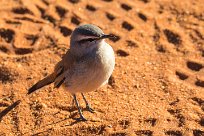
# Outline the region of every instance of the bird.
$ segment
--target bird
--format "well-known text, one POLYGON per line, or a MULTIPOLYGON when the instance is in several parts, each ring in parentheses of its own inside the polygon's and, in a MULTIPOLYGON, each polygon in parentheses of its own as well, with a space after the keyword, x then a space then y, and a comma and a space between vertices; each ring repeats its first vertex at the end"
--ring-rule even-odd
POLYGON ((76 119, 82 121, 87 121, 82 112, 82 110, 77 99, 76 94, 80 92, 82 96, 88 110, 93 113, 94 111, 86 99, 83 93, 94 91, 106 84, 107 84, 110 77, 111 76, 115 66, 115 60, 114 51, 112 47, 104 39, 111 38, 115 38, 115 36, 111 34, 105 34, 98 26, 91 24, 84 24, 84 25, 77 26, 71 34, 70 41, 70 47, 62 58, 55 66, 53 72, 43 79, 39 81, 30 88, 28 90, 28 95, 43 87, 52 83, 54 83, 54 88, 58 88, 63 85, 66 91, 67 91, 73 96, 73 100, 78 110, 80 117, 76 119))

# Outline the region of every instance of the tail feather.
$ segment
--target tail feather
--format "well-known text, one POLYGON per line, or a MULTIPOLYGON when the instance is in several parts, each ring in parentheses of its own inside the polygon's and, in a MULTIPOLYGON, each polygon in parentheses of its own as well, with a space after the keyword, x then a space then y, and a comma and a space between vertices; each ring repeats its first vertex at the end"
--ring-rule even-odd
POLYGON ((29 89, 27 94, 30 94, 39 89, 54 82, 55 78, 55 75, 54 74, 50 74, 50 75, 39 81, 35 84, 29 89))

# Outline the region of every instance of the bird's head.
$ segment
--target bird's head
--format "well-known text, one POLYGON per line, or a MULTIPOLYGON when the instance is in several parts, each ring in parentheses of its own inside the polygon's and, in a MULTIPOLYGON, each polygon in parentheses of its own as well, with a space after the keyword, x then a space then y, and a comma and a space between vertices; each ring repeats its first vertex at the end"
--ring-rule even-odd
POLYGON ((101 42, 103 42, 103 39, 113 37, 113 35, 108 35, 104 34, 102 30, 98 27, 94 25, 89 24, 85 24, 78 27, 72 32, 71 36, 70 45, 70 49, 75 52, 75 54, 83 55, 83 54, 87 53, 93 49, 100 45, 101 42))

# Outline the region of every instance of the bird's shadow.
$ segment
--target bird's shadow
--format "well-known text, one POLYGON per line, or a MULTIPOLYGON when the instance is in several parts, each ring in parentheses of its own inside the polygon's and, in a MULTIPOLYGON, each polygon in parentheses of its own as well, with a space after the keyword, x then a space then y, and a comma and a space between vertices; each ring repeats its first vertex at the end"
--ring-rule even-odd
POLYGON ((78 113, 77 112, 70 115, 70 116, 63 119, 59 120, 58 121, 47 124, 44 126, 42 127, 50 126, 51 125, 55 125, 62 122, 67 120, 68 119, 73 119, 74 121, 69 124, 65 125, 67 126, 71 126, 80 122, 84 122, 82 120, 78 120, 80 119, 76 117, 78 113))
MULTIPOLYGON (((70 116, 65 118, 61 120, 58 120, 58 121, 47 124, 46 125, 41 127, 42 128, 52 125, 55 125, 61 122, 66 121, 66 120, 71 118, 71 119, 75 120, 69 124, 64 125, 64 127, 67 126, 74 126, 72 125, 76 124, 80 122, 84 122, 85 121, 78 119, 80 118, 75 117, 78 115, 78 112, 76 112, 70 115, 70 116)), ((0 113, 0 122, 1 122, 3 117, 7 115, 9 112, 15 108, 20 104, 21 100, 18 100, 6 108, 2 111, 0 113)), ((52 129, 50 127, 48 130, 39 132, 33 135, 38 135, 43 133, 45 132, 47 132, 52 129)), ((76 110, 76 108, 72 107, 74 108, 69 109, 72 111, 76 110)), ((86 108, 82 109, 85 110, 86 110, 86 108)))
MULTIPOLYGON (((42 128, 40 129, 45 128, 49 126, 55 125, 62 122, 67 120, 68 119, 72 118, 74 121, 69 124, 66 124, 60 127, 62 127, 71 126, 80 122, 82 121, 78 120, 78 118, 76 118, 77 114, 78 113, 75 113, 70 116, 63 119, 59 120, 55 122, 50 123, 40 127, 42 128)), ((35 136, 42 134, 46 132, 50 132, 48 131, 52 130, 52 128, 48 128, 47 130, 41 131, 34 134, 32 135, 35 136)), ((28 133, 23 133, 25 134, 29 133, 27 132, 28 133)))
MULTIPOLYGON (((54 125, 66 120, 70 118, 70 117, 63 119, 52 123, 45 125, 47 126, 43 126, 40 128, 46 127, 50 125, 54 125)), ((42 135, 40 134, 44 135, 43 134, 52 130, 52 128, 48 128, 47 130, 41 131, 34 134, 33 135, 33 136, 42 135)), ((78 123, 79 122, 81 121, 79 120, 75 120, 75 121, 69 124, 62 126, 61 127, 71 126, 78 123)), ((26 132, 25 134, 27 134, 26 132)))
POLYGON ((20 104, 21 100, 18 100, 6 108, 2 111, 0 113, 0 123, 2 119, 2 118, 7 115, 10 111, 20 104))
MULTIPOLYGON (((57 121, 54 121, 50 123, 44 125, 39 128, 44 129, 46 129, 48 126, 48 129, 47 130, 43 130, 42 132, 42 130, 34 134, 31 135, 35 136, 40 135, 45 133, 51 131, 53 127, 53 125, 55 125, 62 122, 67 120, 68 119, 73 119, 74 121, 68 124, 65 124, 60 127, 62 127, 71 126, 80 122, 82 122, 80 119, 79 121, 77 117, 76 119, 76 117, 78 113, 76 113, 78 112, 74 113, 68 117, 65 118, 57 121)), ((30 132, 27 132, 22 135, 26 135, 30 132)), ((56 113, 54 114, 56 114, 60 113, 58 112, 56 113)))

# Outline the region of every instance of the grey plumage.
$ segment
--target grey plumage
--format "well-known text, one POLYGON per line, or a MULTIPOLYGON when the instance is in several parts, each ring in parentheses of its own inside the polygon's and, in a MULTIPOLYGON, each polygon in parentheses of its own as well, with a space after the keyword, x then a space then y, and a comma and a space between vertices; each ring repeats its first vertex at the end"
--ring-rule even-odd
POLYGON ((101 37, 103 35, 103 31, 98 27, 94 25, 90 24, 87 24, 80 26, 74 30, 73 34, 72 32, 72 37, 74 37, 74 35, 79 35, 92 36, 101 37))
MULTIPOLYGON (((64 56, 61 61, 57 63, 55 67, 54 72, 47 77, 43 79, 38 82, 28 90, 28 94, 30 94, 36 90, 44 86, 54 82, 54 87, 59 88, 63 83, 67 92, 68 90, 74 97, 80 116, 80 120, 87 120, 83 116, 77 100, 75 95, 77 92, 82 93, 96 90, 107 82, 113 71, 115 63, 115 59, 113 50, 111 46, 107 44, 104 40, 106 38, 113 37, 110 35, 105 35, 101 29, 96 26, 90 24, 86 24, 78 27, 74 30, 71 36, 70 44, 70 48, 64 56)), ((82 94, 84 100, 85 100, 87 107, 91 111, 93 111, 90 106, 86 100, 84 95, 82 94)))

